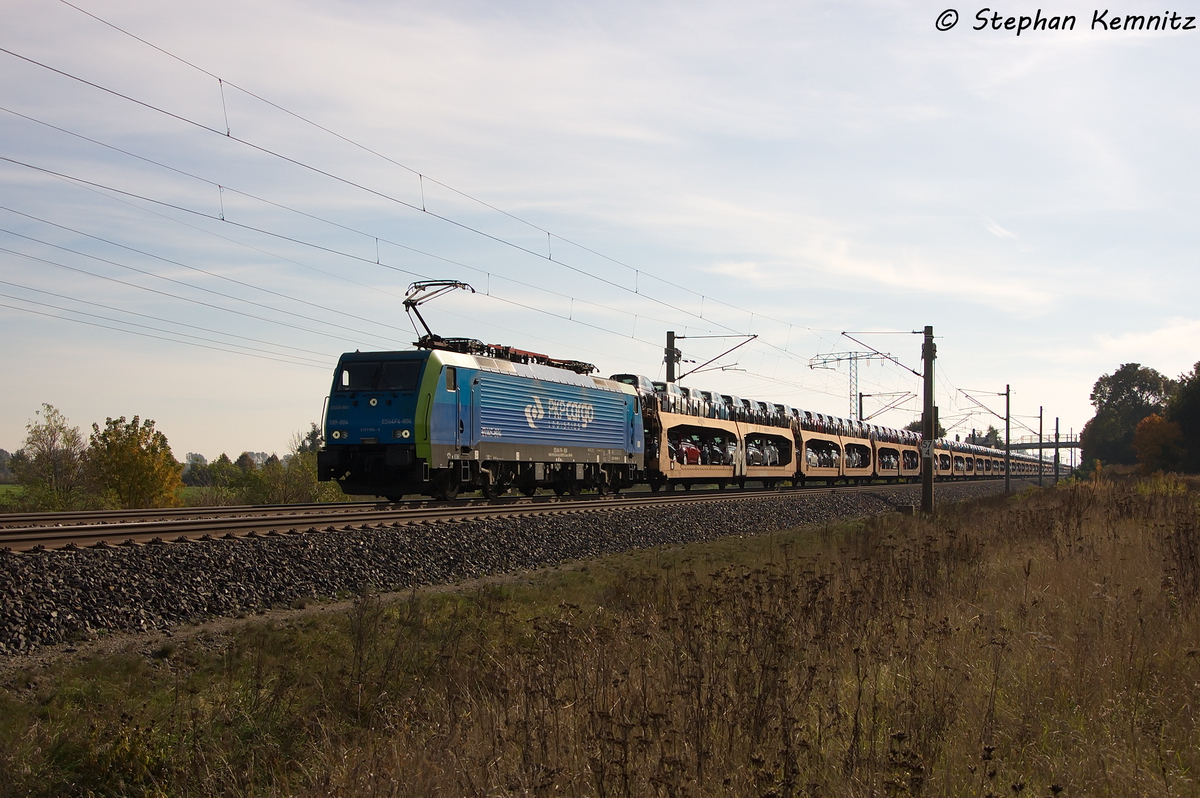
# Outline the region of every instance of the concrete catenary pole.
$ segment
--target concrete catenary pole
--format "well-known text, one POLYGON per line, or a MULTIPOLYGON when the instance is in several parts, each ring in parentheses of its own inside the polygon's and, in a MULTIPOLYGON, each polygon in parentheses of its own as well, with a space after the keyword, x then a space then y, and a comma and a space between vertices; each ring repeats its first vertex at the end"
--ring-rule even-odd
POLYGON ((934 459, 933 444, 936 437, 936 421, 934 369, 936 353, 932 326, 925 326, 922 351, 924 386, 924 402, 922 420, 921 462, 922 466, 922 513, 931 515, 934 511, 934 459))
POLYGON ((1011 493, 1011 414, 1010 410, 1011 404, 1011 385, 1006 385, 1005 439, 1006 443, 1005 452, 1005 493, 1011 493))
POLYGON ((680 354, 675 345, 675 337, 676 335, 674 331, 668 331, 667 334, 665 353, 666 373, 666 382, 671 383, 675 382, 675 368, 680 358, 680 354))

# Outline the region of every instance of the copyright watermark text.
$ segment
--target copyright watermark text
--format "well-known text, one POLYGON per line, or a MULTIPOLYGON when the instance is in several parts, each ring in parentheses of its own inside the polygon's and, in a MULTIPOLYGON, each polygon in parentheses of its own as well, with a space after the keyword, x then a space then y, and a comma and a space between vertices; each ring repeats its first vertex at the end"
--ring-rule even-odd
MULTIPOLYGON (((974 16, 973 30, 1009 31, 1018 36, 1027 31, 1073 31, 1079 29, 1114 31, 1196 31, 1196 16, 1190 16, 1171 11, 1155 14, 1124 15, 1112 12, 1108 9, 1091 11, 1090 29, 1082 26, 1076 14, 1044 14, 1040 8, 1032 15, 1007 15, 989 8, 982 8, 974 16)), ((935 26, 939 31, 948 31, 955 27, 960 19, 957 9, 947 9, 936 17, 935 26)))

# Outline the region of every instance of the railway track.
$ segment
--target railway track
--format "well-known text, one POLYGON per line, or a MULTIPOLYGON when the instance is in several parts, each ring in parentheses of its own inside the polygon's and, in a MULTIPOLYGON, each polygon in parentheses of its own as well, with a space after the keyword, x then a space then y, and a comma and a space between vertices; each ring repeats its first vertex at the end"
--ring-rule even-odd
POLYGON ((741 501, 786 495, 827 495, 831 493, 870 492, 884 493, 905 489, 908 485, 850 485, 786 490, 694 491, 575 497, 544 496, 462 500, 453 502, 421 501, 408 503, 366 502, 323 504, 189 508, 137 511, 105 511, 0 515, 0 550, 23 552, 47 549, 149 544, 211 539, 327 533, 442 521, 631 509, 697 502, 741 501))

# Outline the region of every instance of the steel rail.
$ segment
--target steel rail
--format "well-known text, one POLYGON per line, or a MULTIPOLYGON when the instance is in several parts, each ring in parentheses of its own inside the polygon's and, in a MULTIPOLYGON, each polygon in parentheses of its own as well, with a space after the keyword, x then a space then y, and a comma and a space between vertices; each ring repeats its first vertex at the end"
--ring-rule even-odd
POLYGON ((373 508, 389 503, 377 501, 362 502, 310 503, 267 505, 235 505, 201 506, 143 509, 125 509, 16 513, 0 513, 0 529, 8 527, 55 526, 77 523, 113 523, 143 520, 181 518, 218 517, 242 514, 259 514, 273 510, 282 513, 302 514, 313 509, 336 507, 344 508, 348 511, 358 508, 373 508))
POLYGON ((738 501, 801 495, 807 496, 865 492, 892 492, 912 487, 903 483, 890 485, 828 486, 794 489, 750 491, 693 491, 631 494, 567 499, 552 496, 488 502, 484 501, 423 503, 419 506, 377 508, 348 511, 340 505, 317 505, 323 509, 303 513, 281 512, 274 506, 267 512, 249 513, 242 506, 240 515, 193 518, 186 517, 118 522, 28 526, 0 529, 0 548, 23 552, 55 548, 76 548, 213 539, 378 529, 441 521, 605 511, 708 502, 738 501))

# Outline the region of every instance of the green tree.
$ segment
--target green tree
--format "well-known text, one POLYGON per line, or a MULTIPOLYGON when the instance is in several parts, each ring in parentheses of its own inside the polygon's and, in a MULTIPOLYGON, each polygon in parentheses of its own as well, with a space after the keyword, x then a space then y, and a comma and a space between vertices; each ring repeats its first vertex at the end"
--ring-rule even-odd
POLYGON ((209 465, 209 472, 212 486, 223 488, 232 488, 243 474, 231 460, 226 453, 222 452, 220 456, 209 465))
MULTIPOLYGON (((904 427, 905 430, 918 433, 923 433, 923 424, 921 420, 917 419, 904 427)), ((942 438, 947 434, 947 430, 941 425, 939 420, 937 424, 936 438, 942 438)))
POLYGON ((324 444, 323 433, 320 426, 315 422, 310 422, 310 429, 306 432, 299 432, 294 435, 291 444, 292 452, 298 454, 317 452, 324 444))
POLYGON ((1084 427, 1080 434, 1083 460, 1099 460, 1106 463, 1136 464, 1137 458, 1133 443, 1138 423, 1151 414, 1163 414, 1170 397, 1178 387, 1177 383, 1155 370, 1136 363, 1128 363, 1120 366, 1113 374, 1100 377, 1095 384, 1090 399, 1097 413, 1084 427))
POLYGON ((980 433, 973 431, 973 434, 966 436, 966 442, 981 446, 993 448, 1003 448, 1004 444, 1004 438, 1002 433, 993 425, 989 425, 985 433, 980 433))
POLYGON ((1190 373, 1181 375, 1176 392, 1172 396, 1168 404, 1167 416, 1170 421, 1179 425, 1181 435, 1180 444, 1182 449, 1181 468, 1189 472, 1200 472, 1200 362, 1197 362, 1190 373))
POLYGON ((205 457, 201 454, 189 452, 186 456, 182 480, 185 485, 195 487, 207 487, 212 485, 212 478, 209 466, 205 457))
POLYGON ((10 482, 14 480, 15 476, 9 466, 12 455, 4 449, 0 449, 0 482, 10 482))
POLYGON ((138 508, 176 506, 180 503, 182 466, 174 458, 165 434, 155 429, 155 421, 148 420, 143 423, 136 415, 129 422, 123 416, 117 419, 107 418, 104 430, 94 423, 87 452, 90 477, 97 490, 123 508, 138 508))
POLYGON ((298 432, 292 439, 292 452, 282 459, 273 454, 266 460, 261 468, 247 474, 244 484, 243 501, 252 504, 278 504, 341 501, 343 497, 335 482, 317 482, 316 460, 320 437, 319 429, 314 423, 308 433, 298 432))
POLYGON ((40 420, 27 423, 27 435, 23 446, 9 461, 18 482, 25 488, 26 503, 33 509, 46 510, 63 510, 78 506, 84 501, 84 466, 85 446, 79 428, 71 426, 66 416, 47 402, 36 414, 40 420))

